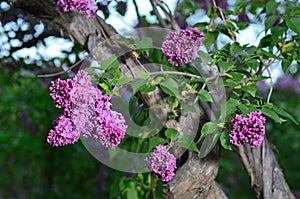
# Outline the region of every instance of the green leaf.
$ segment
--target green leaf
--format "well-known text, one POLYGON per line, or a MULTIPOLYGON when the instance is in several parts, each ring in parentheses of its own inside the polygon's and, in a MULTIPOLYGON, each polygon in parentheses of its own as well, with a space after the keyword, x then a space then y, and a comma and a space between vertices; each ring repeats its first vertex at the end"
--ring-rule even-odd
POLYGON ((220 138, 220 142, 223 148, 227 150, 233 150, 234 147, 233 146, 230 142, 230 138, 229 136, 230 132, 228 131, 224 131, 223 133, 222 131, 220 138))
POLYGON ((134 188, 128 188, 127 191, 127 195, 126 193, 127 199, 138 199, 138 195, 136 189, 134 188))
POLYGON ((139 78, 140 77, 142 79, 148 79, 149 77, 149 73, 144 70, 141 70, 139 78))
POLYGON ((268 58, 273 58, 279 60, 283 59, 282 58, 277 56, 272 53, 266 51, 262 49, 258 49, 257 51, 257 55, 262 56, 265 58, 270 59, 268 58))
POLYGON ((132 81, 132 77, 124 77, 122 78, 121 78, 117 81, 116 86, 124 85, 125 84, 131 81, 132 81))
POLYGON ((168 138, 173 139, 179 135, 179 133, 176 129, 170 128, 168 128, 165 132, 165 136, 168 138))
POLYGON ((281 108, 277 106, 272 104, 273 103, 269 103, 263 106, 267 107, 272 108, 274 111, 280 115, 285 117, 291 120, 294 124, 299 125, 298 121, 290 114, 281 108))
POLYGON ((116 56, 115 57, 114 55, 110 57, 101 61, 100 68, 101 70, 105 70, 109 68, 113 68, 118 67, 119 63, 116 56))
POLYGON ((177 141, 176 143, 175 141, 175 145, 188 149, 192 151, 200 153, 198 152, 200 152, 198 148, 193 140, 193 138, 191 136, 187 135, 182 135, 184 136, 180 136, 178 140, 177 141))
POLYGON ((262 113, 272 119, 277 123, 281 123, 287 121, 279 117, 277 113, 272 110, 268 109, 270 108, 265 107, 264 106, 261 110, 262 113))
POLYGON ((246 64, 250 67, 255 71, 257 70, 260 64, 260 63, 256 61, 251 61, 253 62, 247 62, 246 64))
POLYGON ((219 127, 218 126, 216 123, 212 122, 208 122, 204 124, 201 129, 201 135, 199 139, 196 143, 198 144, 201 140, 209 134, 215 133, 217 132, 219 127))
POLYGON ((209 49, 211 45, 215 42, 219 34, 216 30, 215 32, 206 32, 205 34, 205 38, 204 36, 203 42, 206 48, 209 49))
POLYGON ((153 147, 154 149, 157 145, 165 143, 165 140, 163 138, 159 137, 155 136, 157 137, 154 137, 150 138, 149 145, 149 149, 147 150, 152 151, 153 149, 153 147))
POLYGON ((238 42, 235 42, 231 44, 230 47, 230 54, 240 54, 243 50, 243 49, 239 44, 238 42))
POLYGON ((188 104, 181 104, 180 107, 181 110, 184 110, 192 112, 196 112, 196 111, 195 107, 188 104))
POLYGON ((132 91, 133 89, 133 94, 137 93, 139 91, 143 88, 147 87, 147 80, 141 79, 137 78, 139 79, 134 79, 131 83, 132 91))
POLYGON ((230 98, 225 104, 222 108, 221 111, 221 120, 227 118, 232 115, 232 114, 236 112, 237 108, 240 104, 240 102, 238 100, 230 98))
POLYGON ((286 17, 285 20, 287 26, 293 31, 299 35, 300 35, 300 17, 296 16, 298 17, 286 17))
POLYGON ((170 78, 168 78, 163 81, 159 83, 160 88, 166 93, 171 96, 174 96, 179 98, 179 88, 177 83, 174 79, 170 78))
POLYGON ((110 93, 110 91, 109 86, 105 83, 99 83, 99 85, 105 92, 106 93, 110 93))
POLYGON ((140 90, 142 93, 146 93, 154 91, 156 89, 156 85, 149 85, 148 82, 144 85, 146 86, 141 87, 140 90))
POLYGON ((166 109, 166 105, 164 104, 156 104, 152 105, 150 109, 166 109))
POLYGON ((283 59, 281 62, 281 66, 283 71, 286 72, 291 64, 293 60, 291 59, 283 59))
POLYGON ((221 73, 222 73, 227 70, 231 67, 235 66, 234 65, 234 62, 232 61, 227 62, 223 61, 219 61, 217 64, 219 68, 221 73))
POLYGON ((211 58, 209 54, 201 50, 199 50, 198 53, 199 56, 202 64, 203 65, 205 66, 206 65, 211 61, 211 58))
POLYGON ((243 75, 239 72, 227 72, 229 73, 226 73, 230 75, 232 80, 238 83, 239 82, 243 80, 243 75))
POLYGON ((273 37, 269 34, 267 35, 261 39, 259 43, 258 48, 262 48, 270 46, 270 45, 273 41, 273 37))
POLYGON ((267 15, 276 10, 279 4, 273 0, 272 1, 268 1, 266 5, 266 15, 267 15))
POLYGON ((213 102, 213 100, 211 96, 207 90, 201 89, 198 93, 198 97, 202 100, 204 101, 213 102))
POLYGON ((200 158, 202 158, 206 156, 213 148, 217 142, 219 138, 220 134, 221 133, 214 133, 216 134, 211 134, 207 135, 202 143, 200 150, 200 158))
POLYGON ((247 85, 244 86, 243 85, 241 89, 246 92, 247 92, 253 97, 255 97, 256 92, 258 88, 258 86, 256 84, 249 82, 248 81, 247 85))
POLYGON ((240 109, 242 113, 244 115, 250 114, 248 113, 253 112, 257 110, 257 108, 250 105, 247 106, 243 104, 239 104, 238 107, 239 111, 240 109))
POLYGON ((151 37, 144 37, 140 40, 135 40, 135 43, 139 49, 142 49, 153 48, 153 42, 151 37))
POLYGON ((265 21, 265 32, 267 32, 275 23, 279 17, 278 15, 272 15, 268 17, 265 21))

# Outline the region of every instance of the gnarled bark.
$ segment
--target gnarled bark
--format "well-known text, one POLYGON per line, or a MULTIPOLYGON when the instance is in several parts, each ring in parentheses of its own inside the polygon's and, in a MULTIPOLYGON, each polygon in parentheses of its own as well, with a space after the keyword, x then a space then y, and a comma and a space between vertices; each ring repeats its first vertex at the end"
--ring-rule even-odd
POLYGON ((254 189, 257 195, 257 198, 276 199, 280 198, 285 199, 294 199, 295 197, 290 190, 288 185, 284 178, 283 172, 282 171, 267 140, 265 137, 262 147, 253 149, 248 145, 243 145, 238 147, 238 151, 244 165, 247 171, 251 177, 251 185, 254 189))

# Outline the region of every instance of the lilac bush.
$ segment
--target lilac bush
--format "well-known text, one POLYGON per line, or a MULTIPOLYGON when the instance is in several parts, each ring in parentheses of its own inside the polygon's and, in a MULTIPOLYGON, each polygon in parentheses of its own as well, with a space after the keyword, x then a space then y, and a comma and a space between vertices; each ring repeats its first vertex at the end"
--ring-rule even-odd
POLYGON ((172 64, 176 62, 176 66, 178 66, 178 64, 186 64, 196 59, 196 55, 200 48, 203 44, 201 40, 204 36, 204 33, 200 32, 197 28, 193 28, 191 29, 181 30, 168 33, 162 44, 162 51, 165 57, 168 57, 168 62, 172 64))
POLYGON ((154 175, 162 179, 162 181, 167 182, 171 180, 175 174, 174 175, 174 171, 176 167, 176 159, 174 155, 168 152, 167 148, 165 146, 159 145, 158 144, 153 151, 150 156, 145 159, 145 164, 154 175))
POLYGON ((231 133, 229 134, 231 143, 236 146, 241 146, 239 145, 244 144, 249 143, 252 148, 259 147, 262 145, 264 139, 265 131, 265 125, 264 125, 266 121, 265 117, 263 117, 261 112, 257 111, 249 113, 247 118, 243 118, 242 114, 236 114, 235 118, 232 119, 233 128, 232 129, 231 133))

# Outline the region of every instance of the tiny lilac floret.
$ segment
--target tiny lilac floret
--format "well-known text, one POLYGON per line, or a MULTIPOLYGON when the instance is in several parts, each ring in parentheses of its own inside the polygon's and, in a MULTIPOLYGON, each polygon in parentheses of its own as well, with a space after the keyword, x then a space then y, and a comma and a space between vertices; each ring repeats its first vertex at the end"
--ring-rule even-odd
POLYGON ((176 66, 183 64, 186 64, 196 59, 196 55, 200 48, 203 44, 201 39, 205 36, 204 33, 200 32, 200 30, 196 28, 191 28, 193 29, 190 29, 175 31, 168 33, 162 44, 162 51, 165 57, 168 57, 168 62, 171 64, 175 64, 176 61, 176 66))
POLYGON ((265 130, 265 124, 266 120, 265 117, 263 117, 261 112, 257 111, 249 113, 247 118, 243 118, 242 114, 238 114, 232 119, 232 123, 233 125, 231 133, 229 134, 231 143, 236 146, 241 146, 239 145, 244 144, 248 143, 251 147, 252 148, 260 147, 262 144, 264 140, 265 130))
POLYGON ((171 180, 174 176, 174 171, 176 167, 176 159, 174 155, 168 152, 167 148, 165 146, 159 145, 158 144, 153 151, 150 156, 145 159, 145 164, 154 175, 162 179, 162 181, 167 182, 171 180))
POLYGON ((95 18, 97 9, 97 7, 94 2, 93 0, 58 0, 56 4, 57 4, 58 8, 59 11, 66 12, 77 10, 81 13, 84 14, 86 14, 88 18, 95 18))

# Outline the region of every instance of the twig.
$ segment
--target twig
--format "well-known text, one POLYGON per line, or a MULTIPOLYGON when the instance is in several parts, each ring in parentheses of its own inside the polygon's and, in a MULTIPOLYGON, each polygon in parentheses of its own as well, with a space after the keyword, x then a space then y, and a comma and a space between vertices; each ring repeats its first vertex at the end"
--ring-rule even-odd
POLYGON ((41 75, 37 75, 37 77, 42 78, 46 78, 53 77, 64 74, 69 71, 76 67, 86 59, 83 59, 79 61, 73 65, 68 68, 67 70, 56 73, 47 74, 41 75))
MULTIPOLYGON (((223 11, 222 8, 217 5, 215 0, 212 0, 213 5, 219 12, 222 20, 225 26, 227 25, 227 22, 223 11)), ((231 38, 231 39, 235 41, 236 40, 235 37, 234 33, 229 29, 227 28, 229 34, 231 38)))
POLYGON ((227 25, 227 22, 224 16, 224 14, 222 8, 221 8, 217 5, 215 0, 212 0, 213 6, 217 9, 218 9, 219 12, 221 16, 222 21, 223 19, 224 25, 227 25))
POLYGON ((151 184, 152 191, 153 199, 156 199, 156 177, 151 175, 151 182, 152 186, 151 184))
POLYGON ((141 24, 141 20, 140 17, 141 19, 140 15, 136 1, 137 0, 133 0, 133 3, 135 7, 136 15, 137 13, 138 22, 139 26, 141 24))
POLYGON ((164 20, 163 18, 162 20, 162 18, 158 11, 154 2, 153 1, 155 0, 149 0, 152 6, 154 12, 157 17, 157 18, 159 22, 164 28, 168 28, 168 26, 164 20))
POLYGON ((156 72, 150 72, 149 75, 152 76, 165 74, 169 74, 180 75, 192 77, 199 79, 204 79, 200 76, 188 73, 176 71, 158 71, 156 72))
MULTIPOLYGON (((169 20, 172 27, 172 29, 176 30, 180 30, 180 28, 178 24, 175 20, 174 15, 173 17, 172 12, 168 5, 163 1, 161 0, 155 0, 156 4, 160 7, 167 19, 169 20)), ((174 13, 175 15, 175 10, 174 13)))
POLYGON ((175 14, 177 10, 178 10, 180 6, 181 0, 177 0, 176 7, 175 6, 174 14, 175 14))
POLYGON ((270 100, 272 94, 273 88, 273 83, 270 70, 269 71, 269 67, 266 68, 268 69, 266 69, 270 77, 270 88, 267 99, 267 103, 271 102, 270 101, 270 100))

